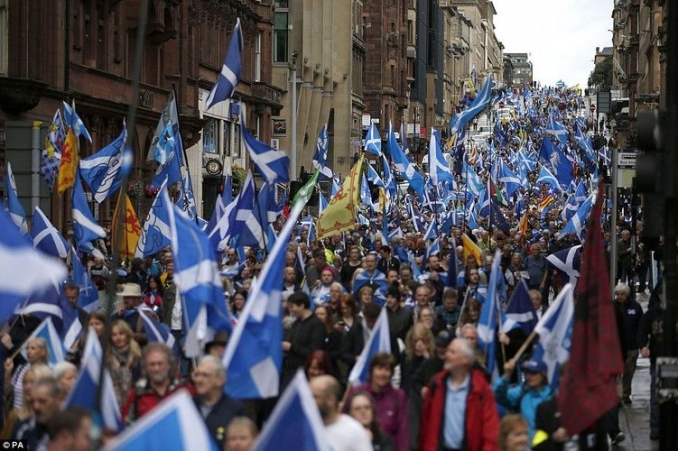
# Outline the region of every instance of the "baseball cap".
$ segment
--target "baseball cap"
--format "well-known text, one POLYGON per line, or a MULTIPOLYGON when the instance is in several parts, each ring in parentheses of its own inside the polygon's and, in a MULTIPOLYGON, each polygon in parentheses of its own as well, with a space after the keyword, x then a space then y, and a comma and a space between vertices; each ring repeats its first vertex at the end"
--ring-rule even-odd
POLYGON ((523 370, 527 372, 534 373, 546 373, 548 370, 547 365, 543 361, 539 360, 529 360, 524 362, 522 366, 523 370))

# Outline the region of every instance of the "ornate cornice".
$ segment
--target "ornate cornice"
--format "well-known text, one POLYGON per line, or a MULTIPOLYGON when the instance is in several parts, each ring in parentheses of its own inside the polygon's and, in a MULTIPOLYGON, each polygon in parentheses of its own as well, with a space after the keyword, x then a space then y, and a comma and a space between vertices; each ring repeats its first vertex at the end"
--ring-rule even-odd
POLYGON ((22 78, 0 77, 0 108, 7 113, 17 115, 28 111, 36 107, 39 103, 43 93, 48 84, 40 81, 22 78))

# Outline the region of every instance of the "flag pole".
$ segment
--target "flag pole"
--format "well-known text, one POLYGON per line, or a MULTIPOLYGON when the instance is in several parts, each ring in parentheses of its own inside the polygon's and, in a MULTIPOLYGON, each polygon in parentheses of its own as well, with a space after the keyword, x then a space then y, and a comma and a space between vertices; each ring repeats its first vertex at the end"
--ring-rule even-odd
MULTIPOLYGON (((127 119, 129 127, 133 134, 137 124, 141 68, 143 60, 148 12, 149 0, 141 0, 140 6, 137 35, 135 46, 135 56, 133 64, 132 83, 132 94, 127 119)), ((93 429, 95 433, 92 444, 93 449, 99 449, 103 435, 102 427, 102 399, 104 383, 106 357, 110 350, 110 339, 112 326, 111 322, 107 321, 104 328, 102 343, 102 363, 99 370, 97 390, 93 414, 93 429)), ((111 301, 107 303, 105 314, 107 318, 111 316, 116 296, 118 275, 117 270, 120 260, 120 244, 122 233, 122 225, 124 221, 125 208, 118 208, 118 223, 116 229, 111 231, 112 237, 112 264, 113 270, 109 279, 106 293, 111 301)), ((120 190, 127 186, 129 177, 129 170, 123 170, 123 178, 120 190)), ((123 152, 131 151, 128 141, 123 152)))
MULTIPOLYGON (((172 83, 172 89, 171 93, 174 99, 174 105, 176 116, 177 124, 177 128, 179 132, 179 136, 182 137, 181 133, 180 119, 177 105, 178 99, 177 95, 177 91, 175 83, 172 83)), ((191 178, 187 152, 182 141, 180 143, 182 150, 183 159, 187 176, 191 187, 193 186, 191 178)), ((197 204, 196 207, 196 214, 194 220, 197 224, 199 223, 198 219, 197 204)), ((222 174, 223 172, 223 167, 224 167, 222 162, 222 174)), ((181 182, 183 185, 183 177, 181 182)), ((183 194, 186 195, 186 193, 183 194)))

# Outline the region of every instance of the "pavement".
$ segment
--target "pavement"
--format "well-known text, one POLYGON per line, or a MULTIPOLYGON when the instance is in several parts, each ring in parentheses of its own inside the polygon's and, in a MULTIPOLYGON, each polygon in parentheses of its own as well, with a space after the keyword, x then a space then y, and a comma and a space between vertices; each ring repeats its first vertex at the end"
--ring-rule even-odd
MULTIPOLYGON (((611 449, 616 450, 651 451, 659 450, 659 441, 651 441, 649 437, 650 433, 649 419, 650 409, 650 391, 651 381, 649 372, 650 364, 649 359, 639 358, 632 383, 632 404, 627 405, 623 404, 620 410, 619 420, 621 430, 626 434, 626 440, 611 449)), ((648 295, 638 295, 637 299, 645 311, 647 308, 648 295)))

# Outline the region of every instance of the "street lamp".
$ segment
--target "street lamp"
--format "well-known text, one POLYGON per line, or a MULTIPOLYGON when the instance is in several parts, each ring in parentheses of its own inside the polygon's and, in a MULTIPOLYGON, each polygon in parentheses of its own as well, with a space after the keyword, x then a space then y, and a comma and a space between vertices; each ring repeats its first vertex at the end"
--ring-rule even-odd
POLYGON ((290 163, 291 169, 290 180, 294 182, 297 178, 297 98, 297 72, 296 63, 299 52, 294 50, 292 53, 292 76, 290 81, 292 94, 291 97, 291 135, 290 158, 290 163))

